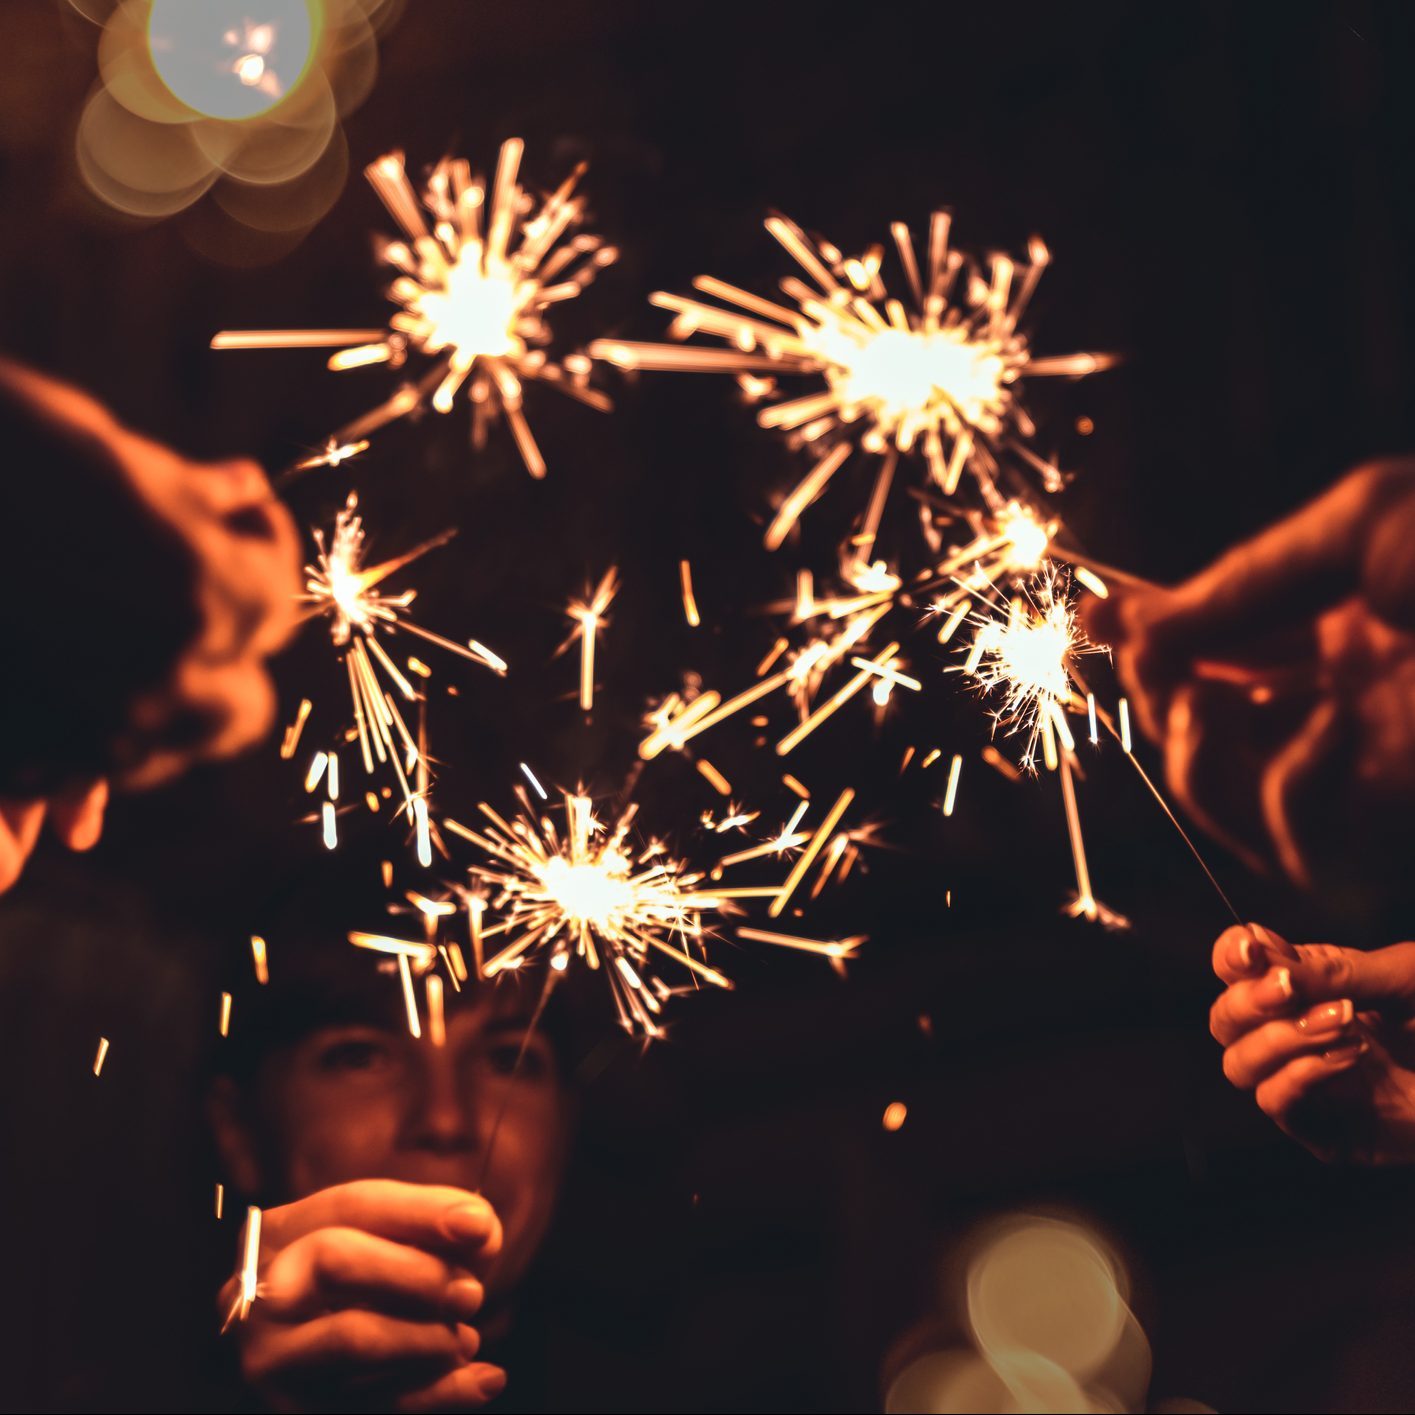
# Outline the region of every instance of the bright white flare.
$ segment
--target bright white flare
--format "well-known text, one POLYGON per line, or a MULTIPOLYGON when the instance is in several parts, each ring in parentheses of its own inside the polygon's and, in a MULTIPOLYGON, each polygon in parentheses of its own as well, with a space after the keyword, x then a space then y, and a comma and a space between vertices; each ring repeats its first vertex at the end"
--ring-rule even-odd
MULTIPOLYGON (((1107 367, 1110 359, 1092 354, 1035 358, 1020 323, 1050 255, 1036 238, 1024 264, 997 253, 984 269, 948 247, 950 217, 934 213, 922 269, 907 227, 896 222, 891 229, 913 304, 889 295, 881 278, 883 246, 851 259, 780 216, 765 225, 811 280, 788 277, 780 285, 790 304, 756 295, 710 276, 693 283, 706 300, 657 292, 651 301, 675 316, 669 332, 676 340, 701 335, 724 346, 654 344, 602 339, 591 344, 591 355, 623 368, 735 373, 748 395, 764 403, 757 420, 821 451, 813 469, 782 502, 765 538, 774 550, 855 448, 887 458, 921 449, 933 481, 951 497, 967 468, 992 502, 1001 502, 995 483, 1000 458, 1011 453, 1039 473, 1048 490, 1060 488, 1061 471, 1026 445, 1035 429, 1016 396, 1024 376, 1079 376, 1107 367), (787 398, 776 382, 783 375, 818 376, 825 387, 787 398)), ((888 487, 867 512, 872 537, 888 487)))
POLYGON ((330 445, 351 444, 427 402, 438 412, 450 412, 464 386, 473 412, 473 443, 481 447, 490 421, 503 414, 529 473, 544 477, 546 466, 522 411, 522 387, 526 379, 549 383, 595 407, 608 408, 608 400, 589 387, 590 361, 581 353, 553 363, 546 352, 552 336, 548 315, 555 305, 576 297, 618 253, 595 236, 576 232, 585 212, 584 198, 574 193, 583 164, 548 197, 537 201, 517 181, 524 143, 513 138, 504 144, 490 188, 463 159, 444 159, 435 166, 420 194, 408 180, 403 153, 390 153, 368 166, 365 175, 404 233, 404 239, 383 242, 380 258, 395 273, 387 295, 398 306, 386 329, 222 331, 212 341, 213 349, 334 347, 328 366, 335 371, 382 363, 399 369, 413 354, 433 359, 426 372, 367 414, 336 433, 330 445))
POLYGON ((1047 748, 1048 764, 1053 767, 1057 737, 1066 751, 1072 748, 1072 736, 1065 716, 1069 707, 1085 707, 1072 685, 1072 664, 1079 655, 1104 651, 1089 642, 1078 622, 1066 581, 1051 566, 1031 584, 1025 595, 1012 598, 998 614, 981 613, 975 620, 977 630, 962 670, 975 678, 984 694, 1000 693, 1001 701, 992 716, 1010 734, 1025 734, 1026 746, 1021 765, 1034 770, 1038 737, 1047 748))
MULTIPOLYGON (((731 980, 706 961, 707 946, 718 936, 718 924, 746 898, 785 902, 800 882, 801 864, 785 882, 761 887, 731 887, 715 883, 729 865, 781 854, 809 840, 804 834, 717 860, 708 872, 691 870, 658 840, 636 843, 631 836, 637 808, 630 804, 610 827, 595 816, 591 798, 579 793, 564 793, 562 819, 538 812, 527 792, 518 788, 521 810, 508 820, 484 802, 479 806, 486 823, 476 830, 447 819, 446 829, 477 847, 484 859, 472 867, 470 895, 487 901, 477 924, 480 941, 507 940, 480 970, 486 978, 517 969, 534 955, 559 974, 576 959, 604 975, 621 1027, 647 1037, 661 1037, 663 1004, 683 986, 672 987, 656 970, 667 961, 686 971, 693 981, 731 989, 731 980)), ((773 935, 763 940, 837 959, 850 957, 862 939, 816 940, 773 935)), ((837 825, 848 798, 810 841, 811 860, 837 825)), ((741 938, 757 936, 739 928, 741 938)))

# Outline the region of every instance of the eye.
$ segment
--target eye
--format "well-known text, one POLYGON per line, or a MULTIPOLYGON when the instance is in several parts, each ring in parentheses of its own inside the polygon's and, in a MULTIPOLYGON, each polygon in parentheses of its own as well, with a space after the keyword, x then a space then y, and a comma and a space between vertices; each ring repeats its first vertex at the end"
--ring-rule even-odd
POLYGON ((533 1036, 522 1055, 524 1037, 513 1033, 501 1038, 488 1039, 484 1053, 485 1063, 494 1075, 505 1077, 515 1076, 518 1081, 542 1080, 549 1072, 549 1058, 543 1046, 533 1036))
POLYGON ((315 1061, 320 1071, 332 1074, 380 1074, 391 1069, 394 1061, 390 1048, 382 1040, 371 1037, 345 1037, 329 1043, 320 1050, 315 1061))
MULTIPOLYGON (((515 1072, 520 1052, 520 1045, 517 1040, 508 1040, 490 1045, 486 1053, 486 1060, 492 1071, 499 1075, 508 1076, 515 1072)), ((524 1071, 524 1062, 521 1069, 524 1071)))

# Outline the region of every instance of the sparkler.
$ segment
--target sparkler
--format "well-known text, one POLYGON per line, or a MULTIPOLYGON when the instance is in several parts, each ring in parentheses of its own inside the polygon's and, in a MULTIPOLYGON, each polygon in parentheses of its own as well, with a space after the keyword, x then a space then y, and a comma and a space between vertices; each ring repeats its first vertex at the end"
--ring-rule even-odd
POLYGON ((606 624, 605 613, 619 591, 618 569, 611 566, 592 591, 587 589, 584 598, 571 600, 565 612, 575 626, 570 635, 559 647, 557 654, 562 653, 578 639, 581 646, 581 661, 579 703, 582 710, 587 713, 593 709, 595 678, 595 652, 597 632, 606 624))
POLYGON ((990 505, 1004 500, 997 489, 1001 460, 1008 455, 1030 465, 1048 490, 1060 489, 1062 472, 1026 445, 1035 429, 1018 396, 1023 378, 1085 375, 1109 366, 1111 359, 1090 353, 1037 358, 1020 324, 1050 256, 1040 239, 1032 239, 1026 262, 995 253, 985 269, 949 247, 951 216, 934 212, 922 266, 905 223, 890 226, 912 304, 889 294, 881 277, 885 249, 877 245, 860 257, 848 257, 780 215, 768 218, 765 228, 795 260, 809 280, 791 276, 780 282, 787 304, 704 275, 693 282, 702 299, 657 292, 650 300, 674 316, 669 336, 683 341, 699 334, 722 347, 599 340, 590 345, 590 355, 622 368, 734 374, 748 396, 763 403, 757 421, 818 452, 813 467, 782 502, 764 537, 767 547, 775 550, 856 449, 881 459, 864 517, 863 539, 873 542, 900 456, 921 450, 931 480, 951 497, 968 469, 990 505), (824 385, 799 396, 783 396, 779 378, 812 377, 824 385))
POLYGON ((1053 566, 1035 580, 1027 599, 1014 597, 1008 604, 1005 618, 982 616, 962 671, 975 677, 985 694, 1000 688, 1003 702, 993 718, 1010 733, 1026 732, 1027 745, 1020 765, 1035 773, 1035 748, 1040 738, 1046 768, 1059 774, 1077 882, 1077 897, 1070 910, 1113 927, 1128 927, 1128 921, 1106 908, 1093 895, 1082 833, 1074 779, 1077 769, 1076 742, 1067 718, 1068 711, 1086 715, 1093 744, 1097 739, 1096 720, 1105 726, 1171 823, 1235 921, 1243 920, 1191 837, 1132 750, 1127 701, 1119 702, 1119 726, 1097 703, 1081 679, 1076 660, 1084 655, 1109 652, 1090 643, 1077 622, 1067 584, 1053 566))
MULTIPOLYGON (((1078 892, 1068 911, 1117 929, 1129 926, 1126 919, 1100 903, 1093 891, 1074 784, 1076 745, 1067 717, 1067 709, 1087 712, 1087 702, 1072 683, 1078 657, 1105 651, 1091 644, 1078 623, 1066 580, 1050 565, 1033 582, 1025 594, 1011 597, 1001 615, 993 602, 975 617, 976 633, 961 670, 974 679, 985 696, 997 694, 1001 703, 992 713, 996 727, 1026 739, 1020 765, 1035 774, 1038 740, 1048 772, 1058 772, 1078 892)), ((956 795, 959 758, 955 757, 944 810, 950 815, 956 795)))
MULTIPOLYGON (((848 806, 853 793, 846 794, 819 827, 785 884, 762 886, 718 885, 727 857, 708 870, 692 870, 660 841, 636 842, 632 832, 638 808, 631 803, 609 824, 596 817, 592 800, 582 793, 563 793, 563 821, 538 811, 527 791, 517 787, 521 810, 509 821, 488 804, 479 806, 485 821, 477 830, 447 819, 445 828, 476 846, 484 858, 470 869, 473 883, 490 894, 487 910, 495 922, 478 922, 480 941, 502 940, 499 950, 486 959, 481 972, 488 978, 518 969, 534 957, 548 964, 548 984, 575 960, 604 975, 619 1025, 650 1039, 663 1036, 662 1011, 669 997, 699 983, 730 990, 732 980, 706 960, 708 944, 720 936, 721 921, 748 899, 770 899, 773 915, 780 912, 848 806), (658 970, 670 964, 683 971, 683 982, 672 986, 658 970)), ((786 934, 763 935, 739 928, 737 935, 838 959, 851 957, 863 939, 813 940, 786 934)), ((745 851, 731 857, 734 862, 761 857, 766 851, 745 851)))
POLYGON ((387 293, 397 308, 385 329, 222 330, 211 342, 214 349, 331 348, 328 367, 337 371, 378 364, 401 369, 413 355, 428 364, 417 380, 400 386, 389 399, 331 436, 324 454, 303 460, 299 468, 336 464, 361 450, 369 434, 424 405, 449 413, 464 387, 471 407, 474 447, 483 447, 490 422, 503 415, 529 474, 543 478, 547 468, 523 412, 523 384, 531 380, 551 385, 598 409, 608 409, 608 399, 589 386, 590 359, 575 353, 555 362, 546 351, 553 338, 548 316, 556 306, 577 296, 618 253, 595 236, 578 230, 585 216, 585 199, 575 193, 583 163, 547 198, 533 198, 518 181, 524 142, 513 138, 503 144, 490 188, 463 159, 442 159, 418 193, 408 178, 403 153, 390 153, 365 168, 365 176, 403 232, 403 239, 382 242, 379 258, 395 275, 387 293))
MULTIPOLYGON (((841 549, 841 587, 819 595, 809 571, 798 573, 795 597, 766 607, 788 618, 787 634, 798 629, 803 637, 795 646, 785 634, 758 667, 759 683, 725 702, 713 691, 688 701, 672 696, 650 715, 640 752, 647 761, 669 748, 681 750, 688 741, 781 689, 797 708, 798 724, 777 743, 777 751, 784 756, 867 687, 877 709, 884 709, 897 689, 922 692, 920 679, 906 672, 901 652, 902 636, 921 628, 920 605, 941 622, 937 638, 946 643, 968 617, 979 597, 991 595, 996 584, 1024 581, 1071 552, 1057 545, 1059 522, 1014 499, 994 513, 968 513, 969 536, 963 544, 951 548, 907 585, 885 562, 865 559, 854 539, 841 549), (861 649, 888 618, 900 637, 872 657, 861 649), (855 669, 854 676, 817 707, 817 699, 827 677, 841 664, 855 669)), ((1084 566, 1072 571, 1094 594, 1106 592, 1104 580, 1084 566)))
MULTIPOLYGON (((473 638, 463 645, 419 626, 407 614, 417 594, 412 588, 392 594, 381 588, 388 578, 449 538, 443 534, 381 564, 365 566, 366 533, 355 493, 335 517, 331 536, 315 530, 316 562, 306 567, 305 602, 329 621, 332 641, 343 654, 349 685, 353 724, 345 739, 357 740, 364 771, 372 777, 377 766, 387 765, 396 776, 404 812, 416 830, 419 859, 430 864, 430 823, 425 805, 431 784, 431 769, 421 728, 415 738, 399 702, 424 704, 424 695, 393 660, 382 641, 401 631, 504 675, 508 668, 504 660, 473 638)), ((321 812, 325 843, 332 849, 337 842, 336 817, 340 792, 339 757, 334 751, 316 753, 306 774, 306 791, 313 791, 323 778, 327 793, 321 812)))
POLYGON ((1000 690, 1002 705, 993 711, 994 721, 1011 733, 1026 733, 1026 747, 1021 760, 1025 769, 1034 772, 1037 742, 1041 738, 1050 768, 1057 742, 1070 751, 1075 743, 1064 710, 1077 702, 1070 669, 1075 659, 1082 654, 1104 652, 1089 642, 1079 624, 1065 584, 1052 570, 1039 577, 1028 597, 1012 597, 1002 618, 984 612, 977 617, 977 631, 962 670, 974 678, 985 696, 1000 690))

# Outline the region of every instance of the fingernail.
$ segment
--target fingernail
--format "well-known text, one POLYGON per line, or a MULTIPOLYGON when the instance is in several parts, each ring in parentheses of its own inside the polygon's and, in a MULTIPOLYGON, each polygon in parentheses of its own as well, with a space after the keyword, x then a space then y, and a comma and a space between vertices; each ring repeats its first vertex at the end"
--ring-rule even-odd
POLYGON ((469 1318, 475 1316, 483 1304, 485 1295, 483 1285, 474 1279, 458 1279, 449 1285, 447 1291, 447 1303, 449 1311, 454 1318, 469 1318))
POLYGON ((1273 956, 1280 957, 1297 957, 1292 949, 1281 944, 1273 934, 1263 926, 1255 922, 1249 922, 1248 927, 1257 942, 1273 956))
POLYGON ((1253 962, 1253 947, 1254 941, 1251 931, 1247 931, 1240 938, 1238 948, 1241 964, 1245 970, 1251 970, 1253 962))
POLYGON ((1284 967, 1271 972, 1257 985, 1259 1005, 1268 1011, 1282 1011, 1295 996, 1290 969, 1284 967))
POLYGON ((1324 1051, 1321 1056, 1326 1063, 1336 1066, 1353 1062, 1369 1049, 1369 1042, 1363 1037, 1354 1037, 1342 1041, 1324 1051))
POLYGON ((507 1373, 499 1367, 488 1367, 485 1376, 481 1379, 480 1390, 482 1399, 488 1401, 499 1395, 505 1388, 507 1384, 507 1373))
POLYGON ((456 1241, 467 1241, 488 1238, 493 1230, 495 1221, 488 1206, 467 1203, 452 1205, 444 1215, 443 1226, 449 1237, 456 1241))
POLYGON ((1339 1001, 1322 1004, 1312 1009, 1297 1021, 1298 1028, 1314 1036, 1335 1035, 1351 1023, 1354 1017, 1354 1005, 1351 999, 1344 999, 1339 1001))
POLYGON ((480 1336, 476 1329, 468 1325, 459 1325, 456 1330, 456 1336, 459 1352, 468 1362, 474 1359, 480 1350, 481 1342, 480 1336))

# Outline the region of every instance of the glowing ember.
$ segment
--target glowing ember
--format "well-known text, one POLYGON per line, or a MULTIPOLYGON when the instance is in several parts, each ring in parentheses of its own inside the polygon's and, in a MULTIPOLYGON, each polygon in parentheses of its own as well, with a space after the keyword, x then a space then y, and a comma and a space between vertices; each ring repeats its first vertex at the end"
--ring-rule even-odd
POLYGON ((587 713, 593 709, 595 678, 595 652, 597 632, 606 625, 605 613, 619 591, 618 568, 611 567, 592 591, 587 589, 584 599, 571 600, 565 612, 575 627, 557 652, 562 654, 577 638, 581 646, 581 666, 579 700, 581 709, 587 713))
POLYGON ((425 373, 368 414, 332 436, 327 453, 299 465, 337 465, 370 433, 427 402, 438 412, 449 413, 464 387, 473 413, 473 444, 483 446, 489 421, 503 414, 530 475, 541 478, 547 469, 521 409, 524 381, 546 382, 597 408, 608 408, 607 400, 589 387, 590 361, 581 354, 554 363, 545 351, 553 338, 548 315, 556 305, 576 297, 617 254, 593 235, 575 232, 585 216, 585 200, 574 193, 583 165, 543 201, 531 197, 517 180, 524 144, 516 138, 504 143, 490 188, 463 159, 444 159, 434 167, 420 195, 410 184, 402 153, 388 154, 367 167, 365 175, 403 231, 405 239, 384 242, 380 257, 395 272, 388 295, 398 307, 386 329, 268 330, 222 331, 211 342, 218 349, 334 347, 328 366, 335 371, 382 363, 399 369, 413 354, 431 361, 425 373))

